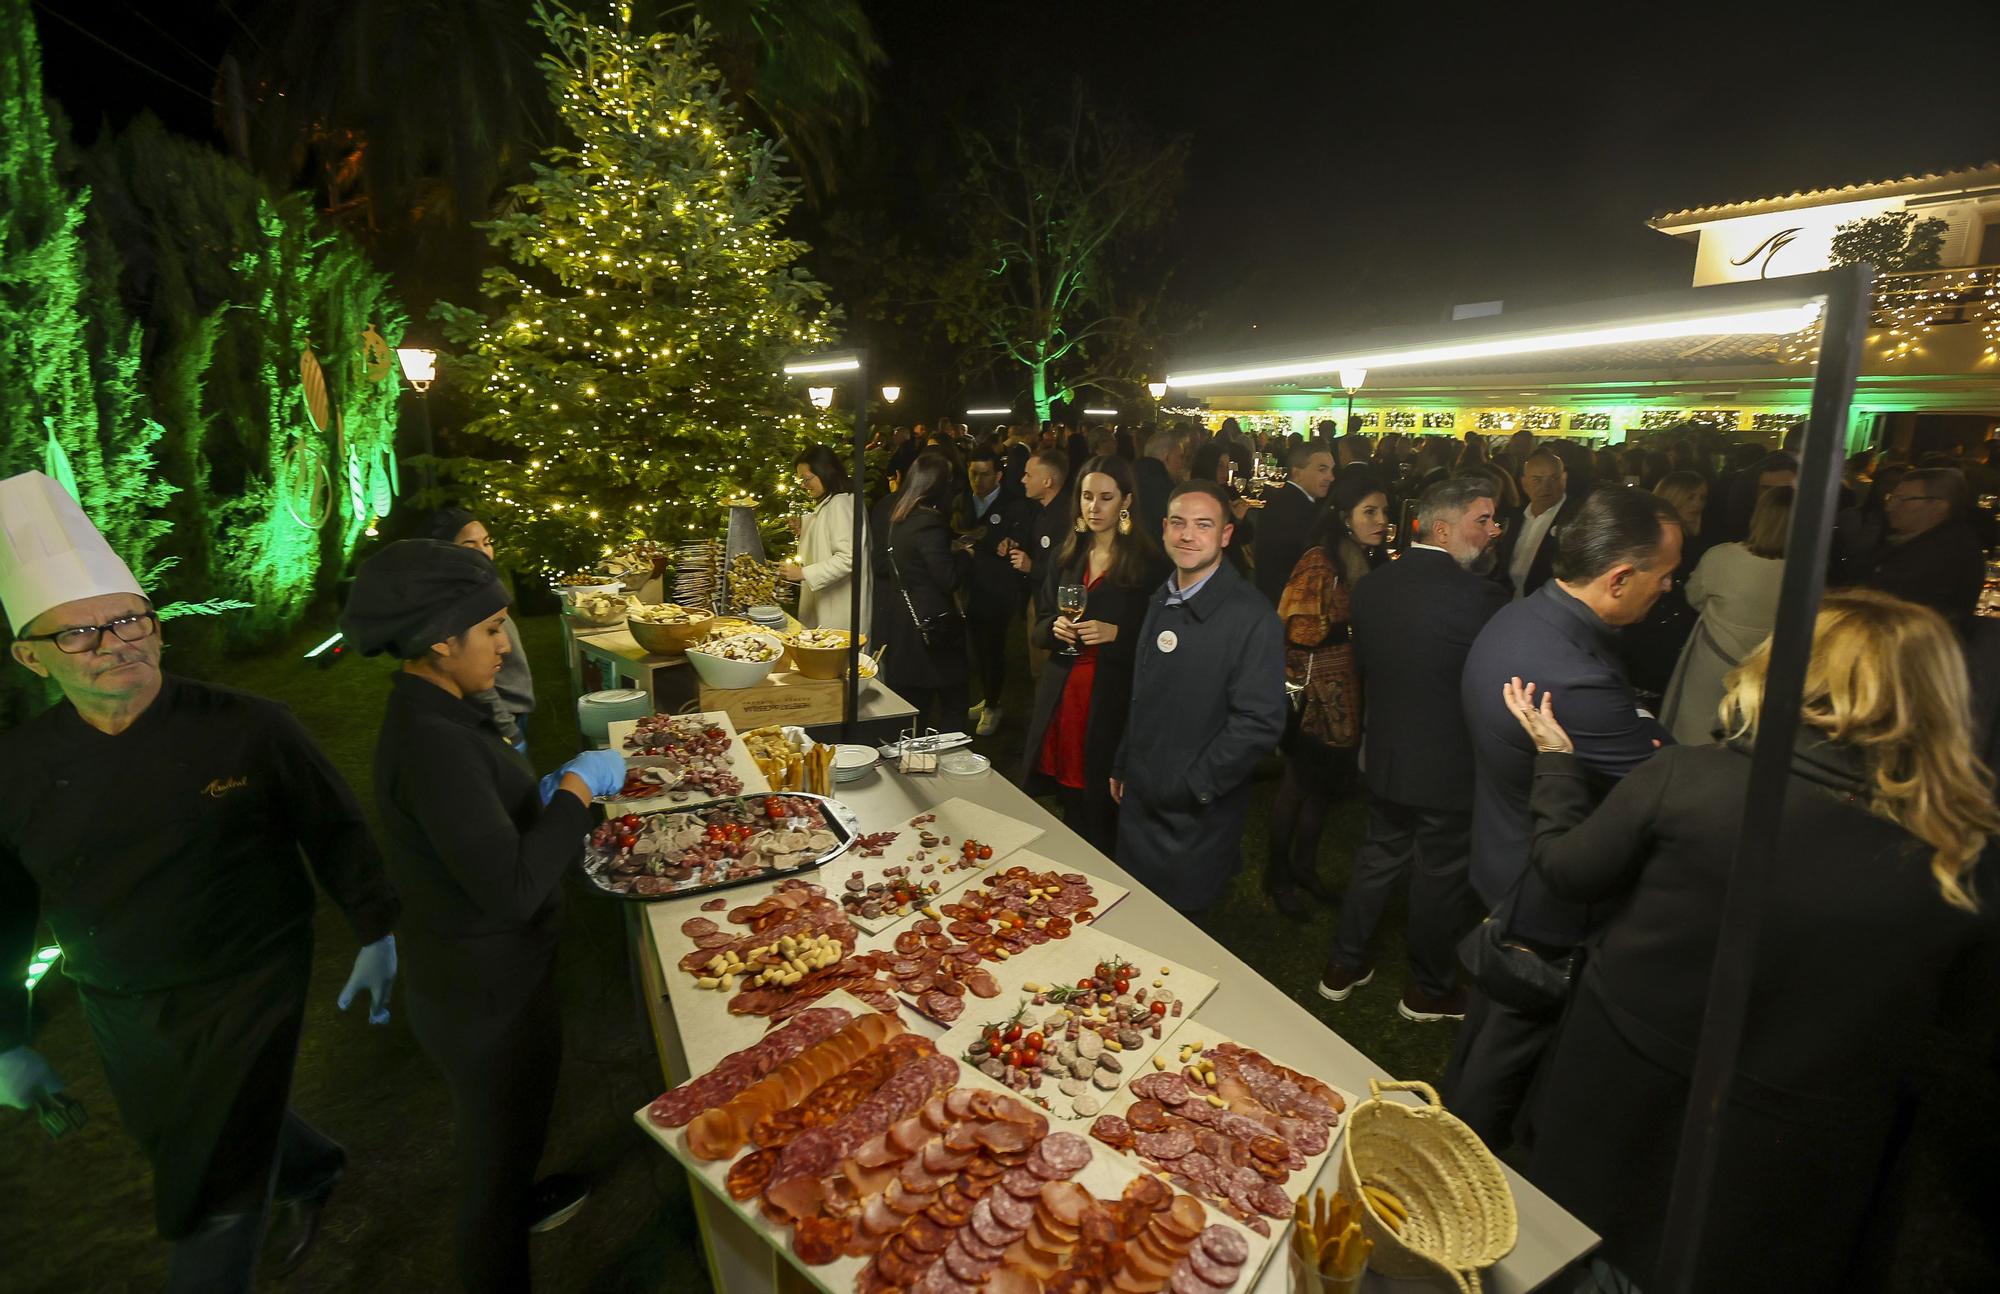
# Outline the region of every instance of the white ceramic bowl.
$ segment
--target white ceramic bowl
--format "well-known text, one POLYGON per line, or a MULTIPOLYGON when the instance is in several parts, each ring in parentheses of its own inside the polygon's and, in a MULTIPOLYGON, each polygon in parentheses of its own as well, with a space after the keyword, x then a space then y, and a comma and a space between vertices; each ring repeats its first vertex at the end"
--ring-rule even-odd
POLYGON ((713 688, 738 689, 753 686, 769 675, 783 656, 784 644, 769 633, 738 634, 726 639, 709 639, 699 646, 688 646, 685 652, 687 659, 703 682, 713 688), (763 661, 739 661, 712 654, 709 649, 717 648, 726 642, 753 638, 769 643, 773 650, 770 659, 763 661))

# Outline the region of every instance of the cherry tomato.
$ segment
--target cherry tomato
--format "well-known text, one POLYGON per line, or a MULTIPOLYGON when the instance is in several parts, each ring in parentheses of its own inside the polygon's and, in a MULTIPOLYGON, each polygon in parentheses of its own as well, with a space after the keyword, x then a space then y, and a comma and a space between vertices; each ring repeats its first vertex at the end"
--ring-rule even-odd
POLYGON ((626 814, 620 820, 621 824, 629 828, 635 828, 641 825, 641 818, 635 814, 626 814))
POLYGON ((1150 1003, 1150 1010, 1153 1015, 1158 1016, 1165 1016, 1168 1007, 1164 1001, 1157 1000, 1150 1003))
POLYGON ((1002 1042, 1001 1030, 996 1027, 987 1029, 985 1036, 991 1051, 1002 1042))
POLYGON ((619 847, 623 849, 630 849, 636 844, 637 836, 631 833, 621 833, 617 838, 619 847))
POLYGON ((1003 1040, 1011 1045, 1016 1042, 1022 1037, 1022 1030, 1019 1024, 1010 1024, 1003 1033, 1003 1040))
POLYGON ((1094 988, 1094 981, 1090 979, 1080 979, 1075 986, 1079 989, 1086 990, 1094 988))
POLYGON ((1045 1043, 1044 1035, 1037 1031, 1028 1033, 1023 1041, 1025 1046, 1032 1052, 1039 1052, 1044 1049, 1045 1043))
POLYGON ((1116 980, 1113 985, 1114 994, 1123 995, 1129 991, 1129 981, 1125 979, 1121 978, 1116 980))
POLYGON ((1114 978, 1114 970, 1109 964, 1101 963, 1095 967, 1095 973, 1098 978, 1108 980, 1114 978))
POLYGON ((992 847, 981 845, 978 850, 977 857, 981 860, 990 860, 993 856, 993 852, 992 847))

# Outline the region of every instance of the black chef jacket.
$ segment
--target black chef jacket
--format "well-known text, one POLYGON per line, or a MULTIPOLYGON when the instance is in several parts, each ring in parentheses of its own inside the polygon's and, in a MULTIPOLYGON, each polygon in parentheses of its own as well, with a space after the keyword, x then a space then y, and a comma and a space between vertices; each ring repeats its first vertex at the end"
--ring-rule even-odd
MULTIPOLYGON (((394 678, 376 753, 374 782, 388 868, 404 904, 404 944, 427 945, 529 931, 552 941, 560 910, 560 881, 567 869, 579 863, 592 812, 574 796, 558 792, 546 807, 540 802, 539 781, 528 762, 501 739, 487 710, 415 675, 399 672, 394 678)), ((419 945, 411 951, 420 962, 426 950, 419 945)))
POLYGON ((177 1240, 207 1212, 254 1198, 267 1178, 287 1100, 311 964, 313 885, 299 861, 300 850, 363 944, 388 935, 398 913, 358 801, 300 724, 280 704, 236 690, 166 675, 156 701, 119 735, 104 734, 62 702, 0 738, 0 939, 0 1049, 29 1041, 28 1002, 20 983, 39 911, 55 931, 126 1128, 154 1165, 157 1222, 162 1236, 177 1240))
POLYGON ((299 852, 364 945, 389 934, 398 912, 359 801, 302 726, 283 705, 241 691, 166 674, 156 701, 125 731, 111 736, 87 724, 65 700, 0 738, 0 898, 6 905, 0 936, 0 1051, 30 1041, 21 975, 32 951, 36 912, 47 918, 63 951, 62 971, 86 989, 131 996, 208 982, 259 964, 311 924, 315 896, 299 852))

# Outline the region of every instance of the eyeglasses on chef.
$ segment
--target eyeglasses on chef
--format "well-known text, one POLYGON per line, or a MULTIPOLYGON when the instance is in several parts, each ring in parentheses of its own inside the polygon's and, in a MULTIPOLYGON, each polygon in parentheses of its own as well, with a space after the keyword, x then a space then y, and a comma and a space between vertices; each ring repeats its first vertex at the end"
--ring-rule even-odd
POLYGON ((101 625, 69 627, 45 634, 23 635, 17 640, 26 642, 51 641, 65 654, 82 654, 96 650, 101 646, 104 633, 111 632, 122 642, 133 643, 142 641, 159 630, 157 612, 148 611, 118 618, 101 625))

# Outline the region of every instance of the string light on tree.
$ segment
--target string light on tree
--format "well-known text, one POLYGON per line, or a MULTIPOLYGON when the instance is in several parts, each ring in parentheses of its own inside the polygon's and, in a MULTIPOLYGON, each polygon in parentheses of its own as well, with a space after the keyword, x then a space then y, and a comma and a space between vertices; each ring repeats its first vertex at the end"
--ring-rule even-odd
POLYGON ((498 535, 520 559, 544 569, 574 569, 612 547, 643 538, 679 545, 716 535, 728 496, 775 494, 800 443, 841 435, 778 373, 783 355, 828 345, 832 320, 822 286, 796 265, 806 247, 781 233, 798 193, 772 144, 746 130, 705 55, 706 29, 687 35, 635 35, 625 14, 615 26, 553 8, 539 11, 536 24, 554 47, 545 63, 553 103, 575 142, 546 152, 530 183, 515 187, 513 211, 488 225, 489 238, 514 264, 487 270, 482 291, 490 309, 439 308, 463 353, 450 376, 482 401, 467 431, 497 443, 503 453, 462 463, 460 473, 500 503, 508 520, 498 535))

